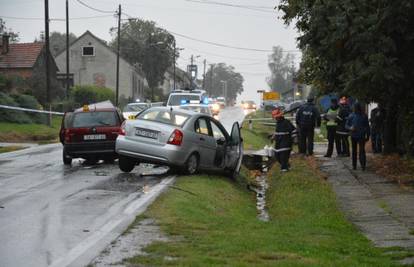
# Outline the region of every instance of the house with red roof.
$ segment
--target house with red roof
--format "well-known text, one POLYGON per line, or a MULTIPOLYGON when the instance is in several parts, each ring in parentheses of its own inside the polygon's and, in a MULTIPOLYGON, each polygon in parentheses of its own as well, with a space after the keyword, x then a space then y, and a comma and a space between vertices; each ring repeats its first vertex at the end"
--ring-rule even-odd
MULTIPOLYGON (((22 43, 9 43, 9 35, 2 35, 0 41, 0 74, 13 79, 19 78, 25 82, 25 88, 17 88, 17 90, 31 91, 36 97, 44 94, 45 83, 46 72, 45 55, 46 51, 44 42, 22 43)), ((58 91, 61 91, 61 86, 57 80, 56 76, 58 71, 58 68, 53 57, 49 51, 50 57, 49 55, 50 76, 52 96, 53 97, 57 95, 58 91)), ((38 97, 38 101, 42 101, 43 100, 38 97)))

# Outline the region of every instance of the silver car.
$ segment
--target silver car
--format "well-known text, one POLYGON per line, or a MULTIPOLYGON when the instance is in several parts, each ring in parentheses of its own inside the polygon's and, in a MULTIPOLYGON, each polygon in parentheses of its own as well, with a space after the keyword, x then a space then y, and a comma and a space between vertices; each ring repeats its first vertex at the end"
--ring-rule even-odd
POLYGON ((236 175, 240 169, 242 159, 243 149, 239 125, 237 122, 233 124, 232 131, 230 135, 219 121, 207 115, 186 110, 163 107, 153 107, 139 114, 136 120, 129 120, 124 122, 122 132, 116 140, 116 151, 119 155, 119 167, 124 172, 131 172, 138 163, 150 163, 166 165, 189 174, 194 174, 200 169, 204 169, 227 172, 232 176, 236 175))

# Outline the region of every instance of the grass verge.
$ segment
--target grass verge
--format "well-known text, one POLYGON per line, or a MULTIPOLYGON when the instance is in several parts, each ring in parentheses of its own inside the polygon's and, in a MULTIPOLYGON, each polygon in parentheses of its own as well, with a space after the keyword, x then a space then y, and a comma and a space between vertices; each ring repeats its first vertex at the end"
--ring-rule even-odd
MULTIPOLYGON (((268 207, 271 218, 270 222, 262 222, 257 219, 255 196, 241 185, 223 177, 204 175, 179 177, 175 186, 186 191, 171 189, 156 200, 144 215, 155 219, 163 231, 171 237, 170 242, 156 242, 145 248, 146 254, 127 259, 129 263, 146 266, 394 266, 393 255, 387 255, 385 251, 374 247, 353 225, 349 223, 338 209, 335 196, 330 187, 316 169, 314 163, 295 156, 292 160, 292 171, 280 176, 279 166, 274 166, 269 174, 268 207)), ((257 125, 254 132, 245 128, 242 132, 246 145, 262 148, 262 145, 268 143, 264 136, 266 132, 265 126, 257 125)), ((245 168, 241 174, 248 177, 249 173, 245 168)))
POLYGON ((22 146, 6 146, 4 147, 0 147, 0 154, 3 153, 11 152, 19 150, 26 148, 22 146))
POLYGON ((42 124, 20 124, 16 123, 0 122, 0 142, 43 142, 41 143, 57 140, 61 122, 61 116, 53 116, 52 121, 52 127, 42 124))

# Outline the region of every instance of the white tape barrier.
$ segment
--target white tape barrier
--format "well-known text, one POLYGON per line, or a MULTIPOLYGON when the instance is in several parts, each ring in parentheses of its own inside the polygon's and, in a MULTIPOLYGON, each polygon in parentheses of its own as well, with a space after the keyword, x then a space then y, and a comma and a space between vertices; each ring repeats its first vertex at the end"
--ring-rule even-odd
POLYGON ((38 113, 48 114, 59 115, 64 115, 64 113, 60 112, 49 111, 41 110, 30 109, 18 107, 2 105, 0 105, 0 108, 12 110, 22 111, 38 113))

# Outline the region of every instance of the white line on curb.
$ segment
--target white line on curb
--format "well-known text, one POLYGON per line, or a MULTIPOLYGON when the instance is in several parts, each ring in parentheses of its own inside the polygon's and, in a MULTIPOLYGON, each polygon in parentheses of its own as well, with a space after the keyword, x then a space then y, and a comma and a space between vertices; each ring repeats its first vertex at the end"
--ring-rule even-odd
MULTIPOLYGON (((145 211, 148 206, 170 185, 175 181, 175 177, 170 177, 161 182, 153 187, 151 191, 143 195, 128 205, 120 216, 122 218, 114 219, 109 221, 98 230, 86 239, 81 242, 76 246, 69 251, 65 256, 58 259, 53 262, 48 266, 54 267, 58 267, 69 266, 73 263, 84 254, 91 248, 108 235, 116 228, 123 223, 132 217, 134 217, 145 211)), ((93 258, 89 259, 92 260, 93 258)))

